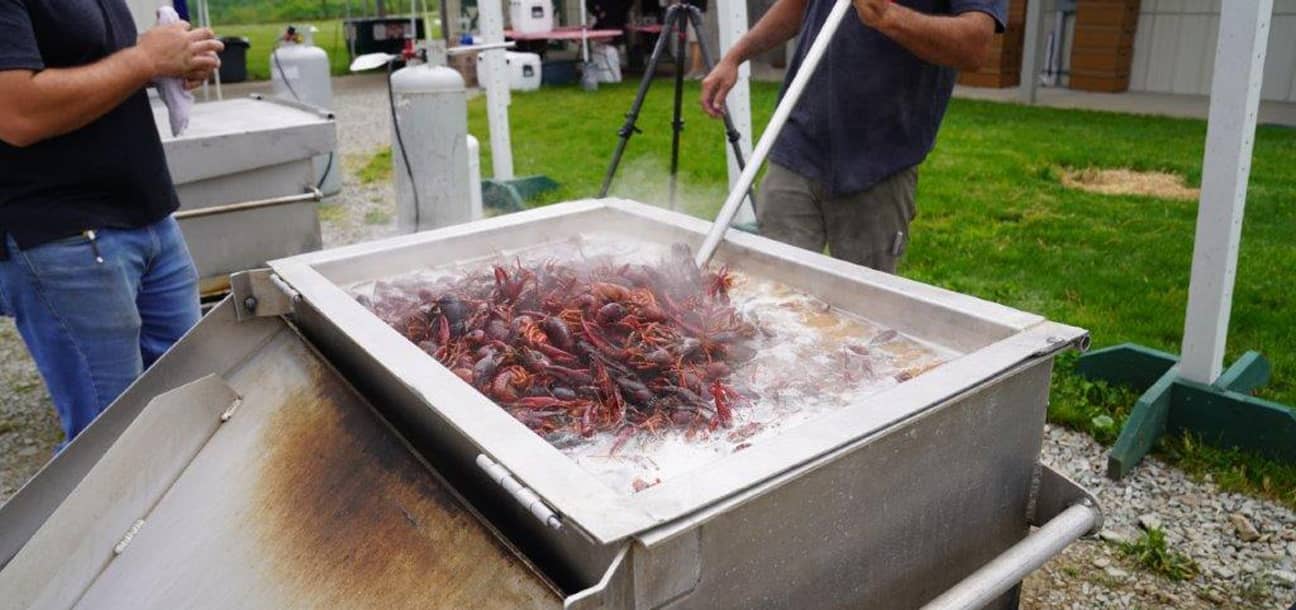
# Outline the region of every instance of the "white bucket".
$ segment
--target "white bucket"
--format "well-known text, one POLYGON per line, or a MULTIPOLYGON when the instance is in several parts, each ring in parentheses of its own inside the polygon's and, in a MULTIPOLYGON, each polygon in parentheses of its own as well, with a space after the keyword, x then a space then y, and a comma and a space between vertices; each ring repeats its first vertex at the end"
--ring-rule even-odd
POLYGON ((598 83, 620 83, 622 78, 619 50, 615 46, 607 44, 593 44, 591 49, 589 66, 593 68, 598 83))

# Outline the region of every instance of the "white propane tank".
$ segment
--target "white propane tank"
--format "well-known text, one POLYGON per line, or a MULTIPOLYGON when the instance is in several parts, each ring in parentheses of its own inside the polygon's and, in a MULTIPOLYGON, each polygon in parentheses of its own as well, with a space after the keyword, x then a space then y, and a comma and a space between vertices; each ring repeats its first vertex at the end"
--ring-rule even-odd
POLYGON ((513 30, 520 33, 534 33, 552 31, 554 24, 554 17, 550 0, 510 0, 509 4, 510 14, 510 23, 513 30))
POLYGON ((540 88, 542 81, 542 63, 539 55, 535 53, 517 52, 505 52, 510 89, 524 91, 532 91, 540 88))
POLYGON ((400 230, 407 233, 467 222, 474 219, 469 186, 469 164, 465 83, 458 72, 447 67, 420 63, 400 69, 392 75, 392 93, 396 111, 396 121, 393 126, 393 166, 397 189, 397 219, 400 230), (404 163, 407 155, 415 183, 410 183, 410 171, 404 163), (401 144, 407 153, 402 155, 401 144))
MULTIPOLYGON (((326 109, 332 109, 332 94, 330 65, 327 53, 321 48, 314 46, 313 35, 317 28, 309 26, 301 36, 301 42, 283 40, 272 53, 270 60, 273 94, 279 98, 296 101, 326 109)), ((314 158, 316 180, 324 179, 319 189, 326 195, 336 195, 341 189, 342 170, 340 157, 333 152, 314 158)))

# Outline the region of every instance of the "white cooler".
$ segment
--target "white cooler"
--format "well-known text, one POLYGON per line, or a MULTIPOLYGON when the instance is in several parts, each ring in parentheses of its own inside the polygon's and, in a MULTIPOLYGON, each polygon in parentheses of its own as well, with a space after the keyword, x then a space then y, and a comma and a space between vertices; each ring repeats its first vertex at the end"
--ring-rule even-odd
POLYGON ((530 91, 538 89, 541 85, 541 60, 539 55, 534 53, 505 52, 509 78, 510 90, 530 91))
POLYGON ((509 0, 509 14, 511 27, 514 31, 522 33, 533 33, 551 31, 554 26, 554 17, 551 0, 509 0))

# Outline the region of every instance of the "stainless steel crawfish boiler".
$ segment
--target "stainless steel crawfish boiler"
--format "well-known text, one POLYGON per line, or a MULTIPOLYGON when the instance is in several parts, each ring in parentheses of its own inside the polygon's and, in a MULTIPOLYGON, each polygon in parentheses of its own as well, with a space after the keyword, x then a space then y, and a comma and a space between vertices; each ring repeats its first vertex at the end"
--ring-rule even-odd
POLYGON ((232 278, 233 293, 0 511, 0 607, 9 608, 374 608, 1016 608, 1017 582, 1079 537, 1098 528, 1101 515, 1089 493, 1039 462, 1052 362, 1060 351, 1088 346, 1086 332, 990 302, 862 268, 746 234, 733 233, 721 244, 716 260, 808 292, 824 301, 960 355, 925 374, 634 494, 611 490, 367 311, 340 287, 402 272, 560 241, 595 231, 663 244, 701 242, 707 222, 620 199, 566 203, 464 225, 282 259, 232 278))

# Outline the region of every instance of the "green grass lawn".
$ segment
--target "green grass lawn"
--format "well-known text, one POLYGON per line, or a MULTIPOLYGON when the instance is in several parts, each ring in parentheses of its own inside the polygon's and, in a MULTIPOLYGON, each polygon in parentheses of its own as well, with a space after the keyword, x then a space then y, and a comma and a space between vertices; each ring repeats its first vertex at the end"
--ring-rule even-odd
MULTIPOLYGON (((1104 167, 1170 171, 1199 185, 1205 122, 954 100, 934 151, 922 168, 912 243, 899 272, 908 277, 994 301, 1091 330, 1095 348, 1129 341, 1176 353, 1182 334, 1196 212, 1195 202, 1093 194, 1062 188, 1057 179, 1058 168, 1104 167)), ((1229 339, 1229 362, 1248 349, 1260 350, 1273 362, 1273 381, 1259 395, 1291 405, 1296 402, 1296 205, 1296 130, 1262 126, 1257 137, 1229 339)), ((595 196, 636 84, 625 83, 589 93, 574 87, 513 94, 510 116, 516 174, 547 174, 563 185, 539 203, 595 196)), ((650 94, 638 124, 644 133, 633 138, 611 194, 664 203, 670 146, 671 82, 661 79, 650 94)), ((697 106, 697 86, 691 82, 686 93, 686 129, 681 151, 685 210, 712 218, 726 196, 725 142, 720 124, 705 117, 697 106)), ((1162 452, 1192 472, 1211 473, 1224 487, 1263 493, 1296 507, 1296 468, 1202 447, 1191 439, 1170 439, 1162 452)), ((1069 372, 1075 356, 1062 357, 1049 411, 1053 421, 1086 430, 1105 443, 1112 443, 1135 397, 1125 390, 1087 382, 1069 372)), ((484 100, 470 102, 470 130, 482 142, 482 172, 490 174, 489 142, 484 100)), ((757 83, 752 91, 755 124, 763 127, 774 107, 777 86, 757 83)))
POLYGON ((251 25, 218 25, 213 28, 218 36, 234 36, 247 38, 251 45, 247 52, 248 68, 248 79, 253 80, 268 80, 270 76, 270 55, 279 39, 290 24, 296 26, 299 31, 310 25, 315 25, 319 30, 315 35, 315 44, 327 52, 330 60, 331 70, 334 75, 346 74, 350 60, 348 56, 342 30, 342 20, 329 21, 257 24, 251 25))

